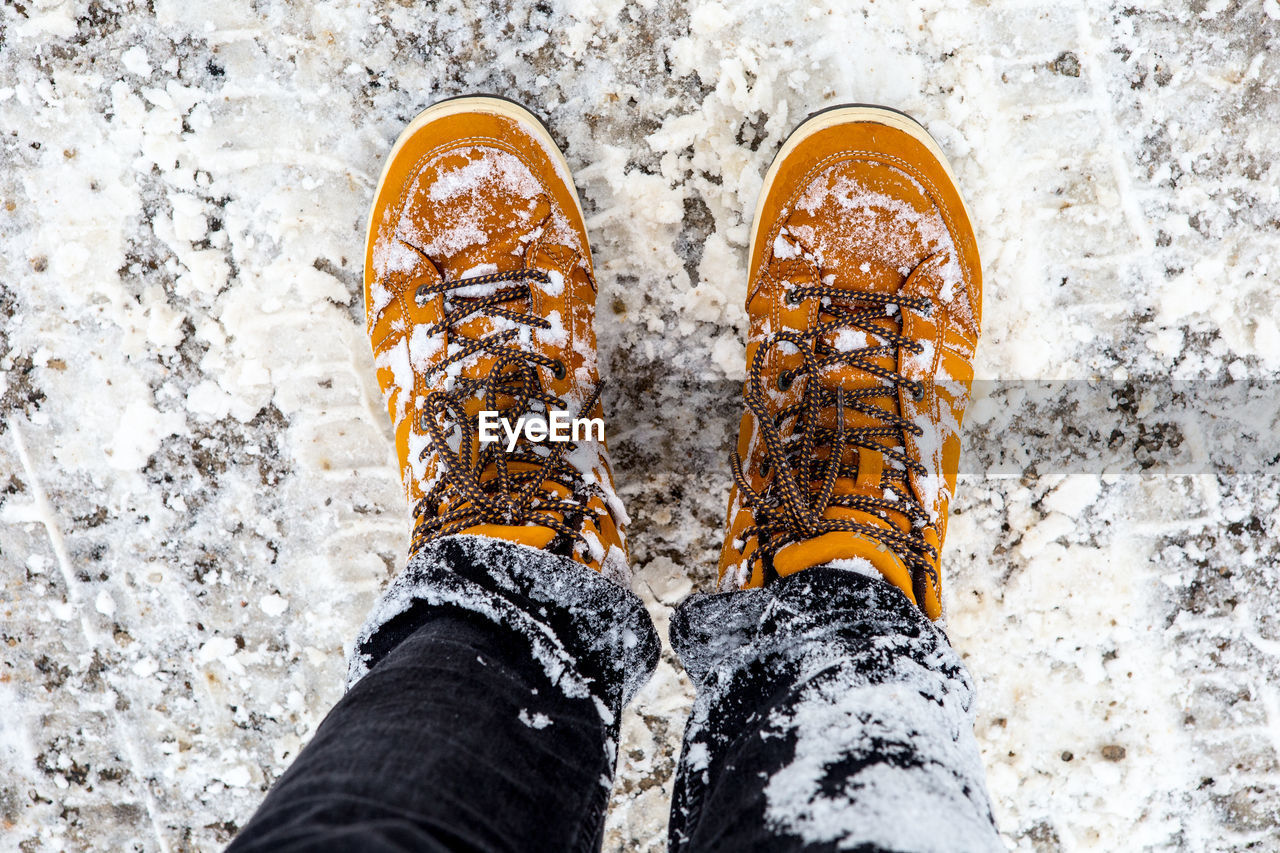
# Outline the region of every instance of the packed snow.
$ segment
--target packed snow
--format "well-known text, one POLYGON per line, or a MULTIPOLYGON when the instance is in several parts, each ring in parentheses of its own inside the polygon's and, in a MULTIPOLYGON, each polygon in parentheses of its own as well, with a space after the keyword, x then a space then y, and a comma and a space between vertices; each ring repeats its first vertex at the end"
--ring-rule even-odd
MULTIPOLYGON (((1280 464, 1273 455, 1280 344, 1275 276, 1280 217, 1280 7, 1272 0, 1060 4, 1039 0, 819 3, 629 0, 542 3, 224 2, 27 0, 0 7, 0 535, 0 808, 5 846, 25 850, 218 850, 243 824, 343 690, 346 645, 405 556, 410 523, 364 327, 361 270, 368 203, 384 158, 404 124, 436 98, 482 90, 514 97, 547 119, 581 190, 599 283, 600 363, 618 496, 626 506, 632 580, 664 635, 671 608, 693 590, 713 588, 740 406, 748 228, 763 174, 786 133, 814 109, 847 101, 891 104, 920 119, 951 158, 975 222, 985 271, 984 331, 943 565, 946 628, 977 685, 977 730, 998 823, 1012 850, 1276 849, 1280 825, 1280 464), (1019 380, 1062 380, 1049 390, 1019 380)), ((691 688, 669 652, 624 718, 605 849, 662 851, 674 768, 691 688)), ((394 270, 413 260, 390 252, 376 262, 394 270)))

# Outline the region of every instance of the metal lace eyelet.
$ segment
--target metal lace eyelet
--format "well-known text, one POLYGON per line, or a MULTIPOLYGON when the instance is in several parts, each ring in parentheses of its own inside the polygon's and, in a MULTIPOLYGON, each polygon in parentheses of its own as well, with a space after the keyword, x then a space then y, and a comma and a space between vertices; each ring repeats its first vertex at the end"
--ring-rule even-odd
POLYGON ((788 305, 793 306, 799 306, 803 301, 803 296, 796 290, 791 290, 786 293, 785 300, 788 305))
POLYGON ((924 399, 926 390, 924 385, 921 383, 915 383, 911 389, 911 396, 915 402, 919 402, 924 399))
POLYGON ((926 300, 918 313, 925 317, 931 317, 933 312, 933 307, 931 301, 926 300))
POLYGON ((415 301, 418 306, 422 307, 430 297, 427 285, 421 285, 415 292, 415 301))
POLYGON ((792 386, 794 379, 788 372, 785 371, 780 373, 777 380, 777 386, 778 390, 785 392, 792 386))
POLYGON ((555 379, 562 380, 567 376, 567 368, 561 360, 557 359, 553 364, 552 368, 555 379))

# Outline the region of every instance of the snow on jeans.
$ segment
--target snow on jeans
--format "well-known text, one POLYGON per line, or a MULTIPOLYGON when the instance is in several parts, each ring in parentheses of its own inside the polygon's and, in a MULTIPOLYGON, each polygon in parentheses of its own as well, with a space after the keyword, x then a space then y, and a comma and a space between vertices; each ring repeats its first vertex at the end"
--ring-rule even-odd
MULTIPOLYGON (((384 594, 362 630, 351 655, 349 688, 228 850, 571 851, 600 849, 622 708, 657 665, 657 634, 640 600, 628 590, 563 558, 501 541, 461 536, 439 540, 420 551, 384 594)), ((969 712, 972 691, 967 673, 941 633, 894 589, 878 580, 820 567, 762 589, 692 597, 672 617, 672 642, 698 688, 676 780, 670 835, 672 850, 1003 850, 995 834, 969 712)))

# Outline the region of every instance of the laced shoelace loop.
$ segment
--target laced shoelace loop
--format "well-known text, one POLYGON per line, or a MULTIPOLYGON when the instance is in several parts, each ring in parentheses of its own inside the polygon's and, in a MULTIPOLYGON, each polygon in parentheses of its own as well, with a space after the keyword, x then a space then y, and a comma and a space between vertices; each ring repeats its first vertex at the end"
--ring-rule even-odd
MULTIPOLYGON (((533 282, 551 283, 547 271, 531 267, 455 280, 432 280, 417 287, 414 297, 420 305, 439 295, 444 296, 444 312, 439 322, 426 329, 426 335, 446 334, 451 342, 447 356, 431 366, 428 377, 475 356, 494 358, 481 376, 468 376, 459 370, 442 390, 429 391, 423 398, 419 424, 431 439, 418 456, 421 463, 434 451, 440 457, 441 475, 414 507, 416 523, 411 540, 411 555, 433 540, 480 524, 539 525, 552 529, 566 541, 586 544, 578 523, 586 512, 590 489, 581 471, 565 458, 578 444, 573 441, 554 442, 550 448, 521 441, 509 452, 502 440, 480 443, 478 418, 467 415, 467 403, 481 400, 482 410, 495 411, 512 423, 523 417, 565 409, 565 401, 545 389, 537 371, 544 367, 559 381, 568 374, 563 362, 520 344, 521 326, 533 329, 551 329, 549 321, 511 305, 531 300, 533 282), (504 319, 515 326, 472 338, 457 330, 462 322, 477 315, 504 319), (494 290, 471 295, 457 291, 496 285, 494 290), (543 487, 554 482, 569 493, 562 497, 543 487)), ((598 383, 574 417, 587 417, 599 400, 603 384, 598 383)))
POLYGON ((935 550, 922 533, 930 517, 911 490, 909 474, 927 475, 927 468, 906 454, 904 433, 920 436, 924 429, 901 416, 896 406, 880 407, 873 402, 896 397, 900 387, 918 402, 925 396, 926 385, 876 363, 876 358, 891 357, 896 366, 898 351, 923 352, 924 346, 902 334, 902 309, 928 316, 933 308, 928 298, 904 293, 858 292, 828 284, 792 285, 783 300, 795 307, 817 298, 821 303, 818 320, 802 331, 782 330, 760 343, 749 366, 744 398, 756 421, 765 456, 760 468, 766 484, 756 490, 745 472, 744 459, 734 450, 734 478, 744 505, 753 509, 754 523, 742 531, 741 540, 757 539, 751 561, 771 566, 773 556, 786 545, 834 531, 857 533, 885 544, 912 570, 922 570, 936 580, 935 550), (882 496, 835 493, 838 479, 857 477, 856 467, 843 459, 847 449, 862 448, 882 454, 886 461, 881 477, 882 496), (771 350, 787 343, 801 355, 801 365, 778 373, 778 390, 788 392, 796 381, 804 381, 798 400, 778 407, 769 398, 763 372, 771 350), (879 385, 848 389, 822 382, 823 371, 841 367, 854 368, 878 379, 879 385), (865 332, 870 344, 847 352, 830 344, 825 337, 847 327, 865 332), (845 518, 823 518, 832 506, 864 512, 886 519, 885 527, 845 518), (874 426, 849 427, 845 424, 849 410, 869 417, 874 426), (912 529, 905 533, 888 521, 892 512, 906 517, 912 529), (834 426, 823 425, 824 418, 834 414, 834 426))

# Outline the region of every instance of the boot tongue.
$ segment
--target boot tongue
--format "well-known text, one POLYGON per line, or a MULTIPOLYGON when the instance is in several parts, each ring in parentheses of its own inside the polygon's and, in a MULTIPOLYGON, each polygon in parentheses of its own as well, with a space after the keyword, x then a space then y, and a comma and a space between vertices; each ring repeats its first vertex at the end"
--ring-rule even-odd
MULTIPOLYGON (((547 526, 534 524, 504 524, 482 523, 463 529, 460 533, 464 535, 475 535, 501 539, 543 550, 553 541, 557 534, 555 530, 547 526)), ((558 484, 548 484, 543 488, 557 496, 564 496, 568 494, 568 490, 558 484)), ((532 470, 536 467, 527 463, 513 462, 509 465, 513 473, 532 470)), ((494 473, 490 468, 481 476, 482 481, 491 479, 494 473)), ((563 521, 563 515, 557 512, 553 514, 556 519, 563 521)))
POLYGON ((556 532, 550 528, 543 526, 519 526, 511 525, 479 524, 460 531, 461 535, 475 535, 506 540, 538 549, 542 549, 548 546, 555 537, 556 532))
MULTIPOLYGON (((846 443, 843 453, 843 468, 857 472, 855 478, 840 477, 836 482, 834 492, 838 496, 859 494, 878 499, 887 497, 881 481, 885 468, 895 464, 885 454, 872 449, 846 443)), ((855 392, 878 388, 883 395, 861 401, 889 416, 900 415, 898 388, 865 369, 842 363, 822 369, 818 379, 825 388, 843 388, 848 398, 855 392)), ((849 301, 839 300, 848 309, 867 308, 867 303, 859 303, 851 297, 857 292, 897 292, 902 286, 902 277, 898 272, 873 263, 862 263, 854 275, 825 278, 829 286, 847 285, 851 295, 849 301)), ((849 325, 842 326, 822 336, 822 342, 842 353, 887 346, 886 338, 849 325)), ((845 404, 842 424, 844 431, 884 429, 886 420, 845 404)), ((901 308, 883 309, 874 305, 872 310, 881 316, 869 322, 876 330, 887 333, 900 331, 901 308)), ((906 517, 892 512, 892 522, 857 511, 858 520, 903 532, 909 532, 910 522, 906 517)), ((862 356, 862 360, 887 373, 895 373, 898 369, 897 349, 893 348, 873 358, 862 356)), ((831 405, 820 414, 822 426, 833 429, 839 426, 836 408, 831 405)), ((892 437, 879 436, 872 439, 873 443, 887 448, 900 446, 892 437)), ((838 518, 851 511, 830 507, 823 517, 838 518)), ((831 316, 824 311, 820 316, 821 321, 831 320, 831 316)))
MULTIPOLYGON (((915 603, 911 572, 901 558, 885 544, 874 537, 840 530, 784 546, 773 558, 773 568, 782 577, 807 568, 850 561, 844 568, 877 572, 915 603)), ((856 301, 857 292, 898 293, 904 281, 901 271, 885 264, 865 261, 824 277, 823 284, 849 290, 849 300, 837 300, 848 309, 857 310, 867 305, 856 301)), ((882 452, 845 444, 842 468, 857 471, 856 478, 842 477, 836 480, 834 495, 864 495, 881 500, 887 494, 880 481, 885 467, 891 463, 882 452)), ((847 393, 869 388, 881 388, 885 395, 865 401, 888 414, 899 414, 898 389, 874 374, 845 363, 825 368, 817 379, 827 388, 843 388, 847 393)), ((828 519, 845 519, 898 534, 910 531, 910 521, 904 514, 889 512, 890 520, 858 510, 829 506, 822 515, 828 519)), ((852 326, 844 325, 822 336, 823 343, 845 354, 886 345, 885 339, 852 326)), ((844 431, 884 428, 885 421, 846 404, 843 419, 844 431)), ((900 327, 900 309, 873 309, 882 316, 870 323, 879 330, 897 332, 900 327)), ((887 372, 898 371, 896 349, 866 361, 887 372)), ((823 411, 820 417, 824 427, 836 428, 837 412, 833 406, 823 411)), ((892 438, 879 437, 873 441, 884 446, 894 446, 892 438)), ((823 310, 818 320, 827 321, 833 318, 823 310)))
MULTIPOLYGON (((797 209, 776 239, 773 249, 779 277, 805 285, 819 285, 848 291, 849 298, 833 300, 847 310, 867 309, 868 304, 855 299, 858 293, 897 294, 905 283, 904 273, 886 260, 865 260, 877 253, 852 254, 840 241, 823 243, 824 232, 812 224, 814 212, 797 209), (821 281, 814 280, 816 270, 820 270, 821 281)), ((896 391, 874 374, 845 364, 827 367, 816 378, 828 388, 840 387, 848 391, 882 386, 890 393, 888 397, 872 401, 872 405, 890 412, 897 412, 896 391)), ((886 342, 876 334, 845 324, 821 336, 821 343, 843 354, 881 346, 886 342)), ((873 306, 873 311, 883 316, 870 322, 877 330, 897 331, 902 317, 895 306, 890 312, 873 306)), ((868 414, 846 407, 845 428, 875 428, 884 424, 868 414)), ((880 369, 892 372, 898 368, 896 352, 870 360, 880 369)), ((819 312, 819 323, 834 319, 825 309, 819 312)), ((834 412, 823 414, 828 426, 834 425, 834 412)))
MULTIPOLYGON (((785 546, 773 556, 773 566, 778 575, 784 577, 807 568, 826 565, 869 573, 872 569, 904 593, 912 603, 916 603, 910 570, 894 552, 881 542, 868 536, 842 531, 836 531, 785 546)), ((832 508, 824 515, 829 518, 845 518, 869 525, 888 529, 888 522, 864 512, 840 508, 832 508)))

